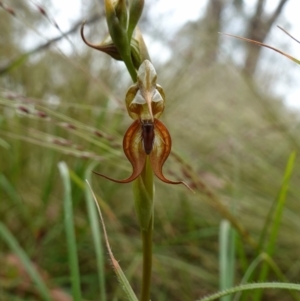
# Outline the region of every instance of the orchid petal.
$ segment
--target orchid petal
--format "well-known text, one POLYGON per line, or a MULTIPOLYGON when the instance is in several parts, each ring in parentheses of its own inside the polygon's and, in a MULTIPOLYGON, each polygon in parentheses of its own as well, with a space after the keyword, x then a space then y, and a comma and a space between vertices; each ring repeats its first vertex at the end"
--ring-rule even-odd
POLYGON ((165 94, 163 88, 158 84, 156 84, 155 94, 153 96, 153 101, 152 106, 154 118, 159 118, 163 112, 164 111, 165 103, 165 94), (159 96, 161 97, 159 101, 159 96))
POLYGON ((94 172, 96 174, 118 183, 127 183, 131 182, 137 178, 141 173, 145 165, 146 159, 146 154, 143 148, 141 141, 141 137, 142 133, 141 124, 139 120, 135 120, 131 126, 130 126, 125 134, 123 141, 123 149, 126 156, 130 162, 132 166, 133 170, 131 175, 127 179, 121 180, 116 180, 101 174, 94 172))
POLYGON ((150 158, 151 165, 156 176, 162 181, 169 184, 183 184, 190 189, 188 185, 182 181, 172 181, 166 178, 163 174, 162 169, 164 164, 170 153, 171 149, 171 145, 172 143, 170 134, 165 126, 162 122, 155 118, 154 124, 155 132, 155 139, 153 149, 149 156, 150 158))
POLYGON ((155 89, 152 96, 152 101, 154 102, 158 102, 163 101, 163 98, 162 97, 158 91, 158 90, 155 89))
POLYGON ((137 104, 141 105, 146 104, 146 101, 139 90, 138 90, 134 98, 131 103, 131 105, 133 104, 137 104))
POLYGON ((136 85, 131 85, 126 94, 125 100, 126 104, 126 106, 129 116, 133 119, 139 119, 139 117, 141 113, 141 106, 140 106, 135 103, 133 103, 133 101, 135 98, 139 90, 138 85, 134 84, 136 85))

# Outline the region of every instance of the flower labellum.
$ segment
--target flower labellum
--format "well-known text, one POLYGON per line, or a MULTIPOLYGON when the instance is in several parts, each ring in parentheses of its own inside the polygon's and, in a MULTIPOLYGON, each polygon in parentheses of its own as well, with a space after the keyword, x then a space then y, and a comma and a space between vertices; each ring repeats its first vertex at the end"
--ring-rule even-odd
POLYGON ((154 124, 146 121, 145 123, 142 123, 142 140, 145 153, 148 155, 151 153, 155 136, 154 131, 154 124))

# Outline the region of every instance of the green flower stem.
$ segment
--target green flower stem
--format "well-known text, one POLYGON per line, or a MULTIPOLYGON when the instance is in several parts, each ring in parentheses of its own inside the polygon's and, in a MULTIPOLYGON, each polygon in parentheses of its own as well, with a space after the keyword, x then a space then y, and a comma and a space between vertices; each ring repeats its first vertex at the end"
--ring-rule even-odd
POLYGON ((131 77, 134 83, 137 81, 137 72, 134 66, 131 58, 131 54, 127 54, 127 52, 124 56, 124 54, 121 54, 121 56, 131 77))
POLYGON ((142 237, 143 263, 143 277, 142 282, 141 297, 140 301, 149 301, 150 299, 151 278, 152 270, 152 245, 153 223, 154 220, 153 207, 154 187, 153 182, 153 173, 151 165, 148 156, 146 162, 144 169, 141 174, 134 182, 133 187, 135 204, 135 208, 138 220, 141 230, 142 237))
POLYGON ((151 278, 152 270, 152 244, 153 224, 153 214, 149 223, 149 227, 148 230, 142 230, 143 255, 143 269, 142 288, 140 301, 149 301, 150 299, 151 278))

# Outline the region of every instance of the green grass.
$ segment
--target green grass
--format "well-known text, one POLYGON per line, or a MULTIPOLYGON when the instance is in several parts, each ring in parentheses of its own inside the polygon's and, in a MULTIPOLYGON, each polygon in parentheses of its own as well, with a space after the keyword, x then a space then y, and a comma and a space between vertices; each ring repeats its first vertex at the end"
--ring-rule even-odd
MULTIPOLYGON (((184 165, 173 156, 166 164, 165 170, 175 179, 184 179, 190 184, 198 180, 210 187, 209 193, 199 185, 194 195, 182 188, 157 183, 157 200, 155 205, 154 257, 152 294, 157 300, 174 299, 195 300, 201 296, 218 290, 221 278, 221 288, 227 288, 244 280, 257 281, 261 278, 256 272, 262 268, 260 264, 250 273, 250 264, 260 253, 248 240, 245 233, 259 246, 261 237, 268 238, 267 229, 273 229, 272 249, 277 244, 276 252, 269 253, 283 277, 271 269, 265 280, 296 281, 299 270, 297 253, 297 213, 300 209, 297 200, 299 189, 297 184, 298 166, 295 162, 293 176, 289 182, 289 193, 283 197, 279 192, 285 163, 292 149, 297 149, 297 145, 278 128, 274 119, 268 119, 269 109, 264 113, 263 99, 249 105, 247 93, 242 104, 237 104, 241 114, 233 118, 229 108, 215 104, 211 105, 204 94, 202 102, 193 102, 193 92, 183 108, 180 102, 180 94, 176 99, 169 90, 170 108, 166 109, 165 119, 173 138, 174 148, 189 166, 189 178, 185 178, 184 165), (230 231, 236 230, 237 241, 233 244, 226 233, 222 234, 222 244, 218 244, 218 228, 222 219, 227 218, 229 213, 234 223, 230 231), (273 200, 279 200, 285 206, 280 208, 281 217, 268 217, 273 200), (224 121, 212 126, 213 121, 218 111, 222 113, 224 121), (194 105, 204 115, 201 121, 194 115, 194 105), (220 261, 227 264, 219 271, 219 255, 225 256, 220 261), (235 252, 235 261, 228 262, 225 258, 231 258, 235 252), (184 116, 191 116, 187 120, 179 116, 182 109, 184 116), (231 210, 232 201, 236 207, 235 211, 231 210), (232 276, 227 277, 229 270, 232 276)), ((87 134, 85 127, 87 122, 92 129, 97 120, 89 121, 93 110, 86 110, 61 107, 60 114, 77 116, 76 131, 58 126, 66 120, 54 114, 51 121, 15 115, 12 119, 5 119, 1 126, 4 138, 11 148, 1 148, 2 166, 1 183, 1 209, 2 221, 32 260, 48 273, 51 281, 50 287, 57 287, 72 295, 72 273, 68 267, 67 242, 63 224, 64 184, 59 175, 57 165, 59 161, 66 161, 69 166, 74 225, 78 263, 80 270, 80 290, 84 299, 122 299, 122 294, 101 241, 100 229, 84 183, 93 169, 120 179, 130 173, 130 167, 124 158, 120 149, 121 137, 130 121, 118 113, 101 112, 101 121, 97 127, 112 138, 94 137, 91 131, 87 134), (39 135, 35 145, 22 140, 31 137, 34 128, 57 137, 63 137, 73 143, 51 148, 43 144, 44 137, 39 135), (94 160, 90 154, 83 158, 85 150, 102 158, 94 160), (102 149, 101 144, 93 144, 97 138, 108 146, 102 149), (21 136, 21 140, 15 138, 12 134, 21 136), (81 146, 83 150, 76 148, 75 144, 81 146), (110 120, 114 126, 108 127, 110 120)), ((141 249, 138 225, 134 215, 130 185, 119 185, 91 175, 94 189, 106 220, 113 252, 116 260, 120 260, 125 273, 135 292, 139 292, 141 272, 141 249)), ((297 120, 286 120, 285 113, 282 107, 277 113, 288 128, 293 121, 293 129, 288 133, 296 139, 297 120)), ((276 293, 279 300, 294 300, 293 296, 288 293, 276 293)), ((20 275, 9 279, 9 287, 13 287, 16 280, 23 281, 20 275)), ((10 253, 8 246, 2 242, 1 252, 3 256, 10 253)), ((2 96, 3 108, 9 107, 10 100, 2 96)), ((274 298, 269 289, 262 298, 274 298)))
MULTIPOLYGON (((228 61, 204 67, 196 55, 202 45, 195 45, 193 60, 177 55, 176 64, 157 65, 158 83, 163 86, 167 96, 166 108, 162 118, 171 133, 174 151, 166 163, 163 171, 173 180, 185 180, 196 191, 195 195, 183 187, 172 186, 156 181, 156 198, 155 202, 153 274, 152 300, 198 300, 221 289, 228 291, 211 297, 226 300, 248 300, 252 295, 257 300, 299 300, 297 283, 300 270, 299 251, 300 178, 299 159, 294 153, 299 153, 299 117, 271 95, 262 95, 257 88, 240 74, 238 69, 228 61), (260 290, 264 286, 257 281, 266 281, 268 290, 260 290), (229 289, 240 284, 241 289, 229 289)), ((0 267, 0 291, 3 301, 19 300, 26 301, 46 300, 57 290, 76 300, 124 300, 124 294, 110 263, 92 196, 86 185, 86 178, 91 183, 103 215, 115 260, 119 262, 133 291, 139 296, 142 271, 142 253, 139 227, 135 216, 131 185, 122 185, 110 182, 93 174, 92 169, 116 178, 125 178, 131 171, 131 167, 123 154, 121 138, 132 121, 127 117, 123 99, 131 80, 122 75, 123 68, 100 54, 84 50, 80 56, 71 53, 67 58, 54 47, 0 76, 0 267), (59 102, 55 104, 48 102, 57 98, 59 102), (16 255, 19 261, 11 261, 16 255)), ((11 29, 5 31, 5 39, 9 40, 11 29)), ((7 51, 4 55, 10 60, 9 53, 19 54, 7 51)), ((7 27, 13 19, 5 19, 7 27)))
POLYGON ((36 287, 37 288, 34 288, 39 294, 42 299, 42 300, 49 301, 51 300, 51 295, 50 297, 49 291, 46 285, 34 266, 30 259, 26 253, 19 244, 18 242, 9 230, 1 223, 0 224, 0 233, 1 239, 5 241, 5 242, 14 254, 19 258, 22 265, 26 271, 36 287))
POLYGON ((74 229, 74 225, 73 208, 72 199, 71 186, 68 168, 64 162, 60 162, 58 166, 60 171, 65 191, 64 195, 64 206, 65 226, 68 254, 69 262, 70 274, 72 289, 72 294, 74 301, 79 301, 82 299, 81 294, 82 296, 80 285, 80 274, 78 262, 77 247, 76 239, 74 229))

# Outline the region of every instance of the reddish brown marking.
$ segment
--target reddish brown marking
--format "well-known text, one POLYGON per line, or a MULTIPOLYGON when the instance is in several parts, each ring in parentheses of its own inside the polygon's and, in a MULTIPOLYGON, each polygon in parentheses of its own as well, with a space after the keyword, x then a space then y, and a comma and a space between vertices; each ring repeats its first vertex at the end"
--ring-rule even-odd
POLYGON ((151 153, 155 136, 154 129, 154 124, 151 122, 145 122, 147 123, 142 122, 142 137, 143 147, 146 154, 148 155, 151 153))

